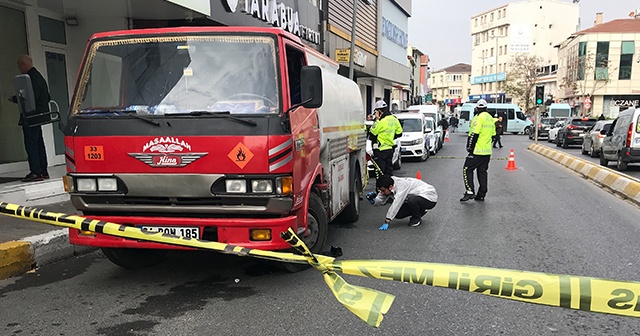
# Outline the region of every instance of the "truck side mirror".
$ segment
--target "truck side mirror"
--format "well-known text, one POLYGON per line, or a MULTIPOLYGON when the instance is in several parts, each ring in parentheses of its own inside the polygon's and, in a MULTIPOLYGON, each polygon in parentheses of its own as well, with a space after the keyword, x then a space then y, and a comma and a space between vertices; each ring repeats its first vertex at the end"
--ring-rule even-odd
POLYGON ((302 101, 305 108, 317 108, 322 106, 323 100, 323 91, 322 72, 319 66, 306 66, 302 67, 300 76, 302 101))
POLYGON ((49 111, 45 112, 36 112, 36 103, 31 80, 29 75, 24 74, 14 77, 14 85, 18 106, 22 117, 23 123, 27 126, 38 126, 60 121, 60 115, 59 110, 54 102, 56 108, 51 108, 51 102, 48 103, 49 111))

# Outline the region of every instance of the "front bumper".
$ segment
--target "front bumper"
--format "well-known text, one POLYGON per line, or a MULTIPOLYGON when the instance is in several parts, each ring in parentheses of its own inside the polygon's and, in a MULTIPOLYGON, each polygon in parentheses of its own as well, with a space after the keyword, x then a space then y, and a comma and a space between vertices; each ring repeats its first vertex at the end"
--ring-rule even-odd
MULTIPOLYGON (((252 248, 266 250, 282 250, 290 248, 290 245, 280 238, 280 233, 288 230, 289 227, 298 228, 298 217, 292 216, 277 218, 197 218, 175 217, 95 216, 87 216, 88 218, 101 220, 129 226, 167 226, 198 227, 200 234, 201 240, 212 241, 252 248), (271 241, 251 241, 250 236, 250 229, 271 229, 271 241)), ((100 247, 119 248, 175 249, 190 249, 185 247, 127 239, 96 233, 89 235, 84 235, 74 228, 69 230, 69 240, 71 244, 100 247)))
POLYGON ((401 147, 401 151, 400 153, 403 158, 407 158, 422 157, 425 149, 423 144, 418 144, 420 145, 403 146, 401 147))

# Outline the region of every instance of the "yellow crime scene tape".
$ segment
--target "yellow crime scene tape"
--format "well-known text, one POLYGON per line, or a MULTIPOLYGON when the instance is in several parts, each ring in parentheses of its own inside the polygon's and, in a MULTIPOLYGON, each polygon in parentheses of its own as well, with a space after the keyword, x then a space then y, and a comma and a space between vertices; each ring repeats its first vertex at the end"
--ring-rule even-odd
POLYGON ((395 299, 393 295, 363 287, 350 285, 336 273, 460 290, 487 295, 499 298, 584 311, 634 317, 640 317, 640 282, 610 280, 597 278, 502 269, 461 265, 388 260, 355 260, 337 261, 331 257, 312 254, 291 228, 280 235, 300 254, 256 250, 228 244, 174 236, 165 233, 144 231, 136 227, 90 219, 79 216, 48 212, 43 210, 4 202, 0 202, 0 213, 6 215, 64 227, 96 232, 126 238, 217 251, 222 253, 295 263, 307 263, 323 273, 324 280, 338 301, 357 316, 371 326, 378 328, 395 299))

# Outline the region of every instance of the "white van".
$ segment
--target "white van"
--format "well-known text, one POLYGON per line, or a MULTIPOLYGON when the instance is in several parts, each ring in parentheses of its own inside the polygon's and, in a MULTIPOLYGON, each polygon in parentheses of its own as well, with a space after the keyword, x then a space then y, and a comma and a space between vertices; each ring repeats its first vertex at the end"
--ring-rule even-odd
POLYGON ((440 124, 441 116, 438 110, 438 105, 412 105, 407 108, 407 112, 414 112, 412 113, 418 112, 422 113, 426 117, 431 117, 435 122, 435 126, 436 126, 435 130, 438 137, 437 145, 439 150, 443 147, 444 139, 445 134, 440 124))
POLYGON ((546 113, 545 117, 566 118, 570 117, 572 114, 572 110, 570 105, 565 103, 553 103, 546 107, 546 113))
MULTIPOLYGON (((427 138, 426 130, 426 124, 425 117, 419 113, 406 112, 408 113, 400 113, 395 115, 402 126, 403 131, 401 139, 401 156, 404 158, 417 158, 425 162, 430 156, 430 145, 431 139, 427 138)), ((429 131, 433 131, 430 128, 429 131)))
MULTIPOLYGON (((503 129, 505 133, 508 132, 516 134, 522 133, 528 135, 533 130, 534 130, 532 121, 526 118, 524 114, 518 106, 514 104, 489 103, 487 107, 489 113, 496 118, 502 115, 504 125, 503 129)), ((469 125, 474 113, 476 105, 475 103, 464 103, 461 109, 458 127, 459 132, 469 132, 469 125)))
POLYGON ((606 134, 606 136, 603 141, 600 153, 600 165, 607 166, 609 161, 615 161, 617 169, 622 171, 627 169, 627 165, 630 163, 640 162, 640 108, 632 108, 620 113, 618 117, 614 120, 606 134))

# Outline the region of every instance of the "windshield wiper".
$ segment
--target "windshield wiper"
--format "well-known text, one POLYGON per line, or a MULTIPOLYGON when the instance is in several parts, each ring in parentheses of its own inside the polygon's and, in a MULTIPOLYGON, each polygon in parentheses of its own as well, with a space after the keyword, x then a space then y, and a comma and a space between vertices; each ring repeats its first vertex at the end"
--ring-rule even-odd
POLYGON ((119 113, 136 118, 155 125, 160 127, 160 123, 151 119, 137 114, 137 110, 121 109, 86 109, 79 111, 79 114, 109 114, 118 115, 119 113))
POLYGON ((213 111, 197 110, 195 111, 191 111, 187 113, 177 113, 165 114, 165 116, 182 116, 186 115, 197 116, 205 116, 218 117, 227 118, 239 122, 247 124, 251 126, 257 126, 257 124, 254 120, 250 119, 245 119, 232 116, 230 111, 213 111))

